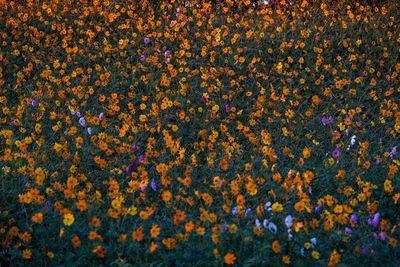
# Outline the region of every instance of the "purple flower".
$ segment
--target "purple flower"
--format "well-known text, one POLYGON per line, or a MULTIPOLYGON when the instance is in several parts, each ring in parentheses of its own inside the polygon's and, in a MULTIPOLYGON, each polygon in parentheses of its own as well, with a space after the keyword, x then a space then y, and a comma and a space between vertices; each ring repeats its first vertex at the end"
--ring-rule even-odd
POLYGON ((141 162, 142 163, 145 157, 145 155, 141 155, 139 158, 139 162, 141 162))
POLYGON ((354 214, 352 214, 351 219, 354 224, 357 224, 357 216, 354 214))
POLYGON ((136 151, 137 149, 137 145, 135 143, 133 146, 133 150, 136 151))
POLYGON ((238 208, 236 205, 236 207, 232 209, 232 214, 235 215, 238 213, 238 208))
POLYGON ((375 212, 373 219, 371 220, 372 219, 368 219, 368 224, 373 225, 373 227, 376 227, 378 225, 379 221, 380 214, 378 211, 376 214, 375 212))
POLYGON ((168 49, 167 51, 165 51, 164 55, 166 58, 169 54, 170 56, 170 51, 168 49))
POLYGON ((147 44, 151 41, 150 40, 149 38, 145 38, 144 42, 145 40, 145 44, 147 44))
POLYGON ((347 228, 346 226, 345 231, 350 234, 352 233, 352 230, 348 227, 347 228))
POLYGON ((327 120, 324 116, 322 119, 323 126, 324 124, 324 127, 327 123, 327 120))
POLYGON ((251 210, 251 208, 248 208, 245 212, 244 217, 247 217, 248 215, 251 210))
POLYGON ((376 165, 379 165, 380 164, 380 160, 376 160, 376 165))
POLYGON ((320 205, 319 205, 315 207, 315 212, 318 213, 321 207, 320 205))
POLYGON ((170 58, 167 58, 167 62, 170 63, 170 58))
POLYGON ((34 100, 32 100, 32 106, 35 107, 36 105, 36 101, 34 100))
POLYGON ((154 180, 152 180, 151 185, 152 188, 155 192, 156 190, 156 185, 154 180))
POLYGON ((226 111, 230 110, 229 109, 229 108, 228 104, 225 105, 226 111))
POLYGON ((340 153, 338 149, 337 149, 333 151, 332 154, 333 157, 336 158, 338 157, 340 153))
POLYGON ((381 231, 379 236, 381 236, 379 237, 383 240, 385 240, 385 234, 381 231))
POLYGON ((396 152, 397 146, 396 146, 392 148, 392 150, 389 155, 390 155, 390 158, 393 159, 393 155, 397 153, 396 152))
POLYGON ((373 235, 376 241, 378 238, 378 236, 375 232, 374 235, 373 235))
POLYGON ((205 96, 202 96, 202 100, 205 105, 207 102, 207 100, 205 96))
POLYGON ((370 244, 367 244, 363 246, 362 251, 363 254, 367 253, 369 249, 371 246, 370 244))
POLYGON ((127 174, 129 174, 130 170, 130 166, 129 165, 126 169, 127 174))
POLYGON ((312 188, 310 186, 308 190, 309 194, 312 194, 312 188))
POLYGON ((134 160, 133 160, 130 166, 130 168, 133 168, 131 169, 136 170, 138 166, 137 162, 134 160))
POLYGON ((146 58, 143 54, 140 58, 141 61, 144 61, 146 58))
POLYGON ((329 122, 332 123, 335 121, 333 119, 331 115, 329 118, 329 122))

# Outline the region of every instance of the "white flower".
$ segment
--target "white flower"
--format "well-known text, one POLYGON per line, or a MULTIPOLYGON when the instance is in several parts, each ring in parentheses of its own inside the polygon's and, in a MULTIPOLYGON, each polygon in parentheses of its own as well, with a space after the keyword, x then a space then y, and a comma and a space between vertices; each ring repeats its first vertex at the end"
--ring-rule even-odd
POLYGON ((260 228, 261 224, 258 218, 255 220, 256 226, 257 226, 260 231, 261 229, 260 228))
POLYGON ((291 215, 288 215, 285 219, 285 223, 288 228, 290 228, 292 226, 292 222, 293 220, 291 215))
POLYGON ((271 202, 269 200, 265 205, 265 209, 267 209, 271 206, 271 202))
POLYGON ((84 126, 86 122, 84 118, 85 117, 82 117, 79 119, 79 123, 83 126, 84 126))
POLYGON ((268 226, 268 228, 271 232, 276 233, 277 232, 277 228, 275 224, 271 222, 270 222, 268 226))
POLYGON ((92 132, 91 130, 91 127, 89 127, 88 126, 87 131, 90 136, 92 132))
POLYGON ((263 224, 264 227, 267 228, 268 228, 268 224, 267 226, 268 223, 268 220, 266 219, 264 219, 263 224))
POLYGON ((350 140, 351 145, 354 145, 356 137, 354 134, 351 138, 351 142, 350 140))
POLYGON ((103 113, 100 113, 99 117, 100 121, 104 115, 103 113))

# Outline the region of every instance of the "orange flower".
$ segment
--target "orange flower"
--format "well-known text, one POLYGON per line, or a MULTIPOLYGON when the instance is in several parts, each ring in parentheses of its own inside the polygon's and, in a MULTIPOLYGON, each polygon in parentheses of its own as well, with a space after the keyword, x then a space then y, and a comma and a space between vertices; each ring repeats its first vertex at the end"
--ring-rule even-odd
POLYGON ((153 225, 150 231, 150 233, 152 238, 156 238, 159 234, 160 233, 160 229, 158 225, 156 224, 157 225, 153 225))
POLYGON ((104 258, 105 254, 105 250, 106 249, 102 248, 103 247, 99 245, 92 251, 95 253, 97 253, 100 258, 104 258))
POLYGON ((158 246, 158 244, 153 242, 152 240, 150 248, 149 249, 149 250, 151 253, 155 251, 158 246))
POLYGON ((164 191, 162 194, 163 201, 165 202, 169 202, 172 197, 172 196, 171 192, 167 191, 164 191))
POLYGON ((185 231, 188 232, 188 233, 193 231, 194 227, 194 225, 192 221, 190 221, 186 223, 185 226, 185 231))
POLYGON ((233 265, 236 259, 237 259, 234 254, 230 253, 227 253, 224 258, 225 263, 229 265, 233 265))
POLYGON ((295 210, 299 212, 303 211, 305 207, 304 202, 302 201, 297 202, 294 206, 295 210))
POLYGON ((32 253, 29 249, 25 249, 24 251, 23 249, 23 258, 26 259, 30 259, 32 254, 32 253))
POLYGON ((228 168, 228 162, 224 159, 220 162, 220 166, 222 170, 226 171, 228 168))
POLYGON ((272 245, 272 250, 276 253, 278 253, 280 250, 280 246, 278 241, 276 240, 275 240, 272 245))
POLYGON ((335 250, 331 253, 330 258, 329 262, 328 265, 329 266, 333 266, 340 262, 341 258, 341 255, 335 250))
POLYGON ((141 227, 137 229, 132 233, 132 238, 138 242, 140 242, 143 238, 144 236, 143 231, 143 227, 141 227))
POLYGON ((284 262, 286 264, 290 264, 291 263, 290 258, 289 256, 283 256, 282 258, 282 262, 284 262))
POLYGON ((81 242, 78 236, 76 234, 71 240, 72 243, 74 248, 79 247, 81 244, 81 242))
POLYGON ((175 249, 176 247, 176 240, 172 238, 167 238, 169 239, 163 239, 162 242, 169 250, 175 249))

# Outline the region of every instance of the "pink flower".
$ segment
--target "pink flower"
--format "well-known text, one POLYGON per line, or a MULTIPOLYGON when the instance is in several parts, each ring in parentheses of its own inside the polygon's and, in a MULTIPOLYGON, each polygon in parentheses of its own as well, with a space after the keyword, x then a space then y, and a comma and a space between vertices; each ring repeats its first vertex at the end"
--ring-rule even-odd
POLYGON ((133 150, 136 151, 137 149, 137 145, 135 143, 133 146, 133 150))

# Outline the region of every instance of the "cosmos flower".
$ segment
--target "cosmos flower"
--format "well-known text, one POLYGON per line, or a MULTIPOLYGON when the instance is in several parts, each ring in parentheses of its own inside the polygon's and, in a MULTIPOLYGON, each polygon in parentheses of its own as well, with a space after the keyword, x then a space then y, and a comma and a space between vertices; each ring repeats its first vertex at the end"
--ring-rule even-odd
POLYGON ((268 225, 268 228, 271 232, 276 233, 277 231, 277 227, 274 223, 270 222, 268 225))
POLYGON ((373 219, 368 219, 368 224, 373 225, 371 226, 376 227, 378 225, 379 221, 380 214, 378 211, 376 214, 375 212, 373 219))
POLYGON ((237 206, 232 209, 232 214, 235 215, 238 213, 238 207, 237 206))
POLYGON ((336 149, 332 152, 332 156, 335 158, 337 158, 340 154, 339 150, 337 149, 336 149))
POLYGON ((79 119, 79 123, 82 125, 80 126, 84 126, 86 123, 85 119, 82 117, 79 119))
POLYGON ((292 222, 293 220, 291 215, 288 215, 285 219, 285 223, 288 229, 289 228, 292 226, 292 222))
POLYGON ((351 217, 352 222, 355 224, 357 224, 357 216, 354 214, 352 214, 351 217))
POLYGON ((261 227, 260 229, 261 225, 261 224, 258 218, 255 220, 255 223, 258 229, 261 230, 261 227))

